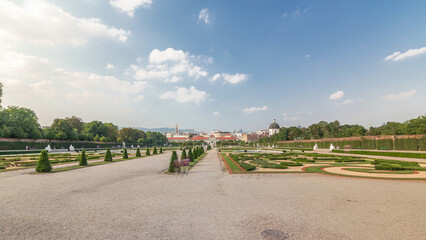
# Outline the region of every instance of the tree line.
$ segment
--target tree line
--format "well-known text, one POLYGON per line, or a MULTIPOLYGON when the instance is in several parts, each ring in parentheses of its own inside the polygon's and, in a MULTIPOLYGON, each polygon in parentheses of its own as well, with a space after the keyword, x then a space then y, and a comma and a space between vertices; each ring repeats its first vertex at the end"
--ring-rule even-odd
POLYGON ((294 140, 307 139, 337 138, 346 137, 372 135, 370 136, 383 135, 403 135, 426 134, 426 115, 423 115, 416 118, 408 120, 404 122, 388 122, 379 127, 371 127, 369 130, 358 124, 353 125, 347 124, 341 125, 339 121, 328 122, 322 121, 313 124, 307 127, 284 127, 280 128, 279 133, 275 134, 270 137, 266 137, 259 140, 260 143, 294 140))
POLYGON ((167 144, 167 139, 163 134, 156 132, 145 132, 139 129, 127 128, 120 129, 112 123, 104 123, 100 121, 83 122, 81 118, 75 116, 55 119, 50 126, 42 128, 38 122, 38 118, 33 110, 27 108, 14 106, 9 106, 8 108, 0 109, 0 138, 18 138, 59 140, 84 141, 116 142, 119 143, 123 142, 140 144, 146 146, 155 146, 167 144))

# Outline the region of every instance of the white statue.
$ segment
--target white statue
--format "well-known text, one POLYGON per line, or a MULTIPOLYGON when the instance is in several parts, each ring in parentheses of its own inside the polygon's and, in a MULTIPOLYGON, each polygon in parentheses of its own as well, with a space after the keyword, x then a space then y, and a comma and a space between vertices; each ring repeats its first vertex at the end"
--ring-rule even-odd
POLYGON ((49 152, 53 151, 52 150, 49 144, 45 149, 46 150, 49 152))
POLYGON ((330 147, 329 152, 332 152, 335 148, 336 147, 332 144, 330 144, 330 147))
POLYGON ((69 148, 70 151, 75 151, 75 149, 72 145, 72 143, 69 148))
POLYGON ((126 148, 125 141, 124 143, 123 141, 122 146, 123 149, 126 148))
POLYGON ((138 146, 137 144, 137 148, 140 148, 139 144, 138 146))
POLYGON ((135 146, 131 145, 131 149, 135 148, 133 147, 135 146))
POLYGON ((315 150, 313 151, 318 150, 318 146, 319 145, 315 144, 313 150, 315 150))

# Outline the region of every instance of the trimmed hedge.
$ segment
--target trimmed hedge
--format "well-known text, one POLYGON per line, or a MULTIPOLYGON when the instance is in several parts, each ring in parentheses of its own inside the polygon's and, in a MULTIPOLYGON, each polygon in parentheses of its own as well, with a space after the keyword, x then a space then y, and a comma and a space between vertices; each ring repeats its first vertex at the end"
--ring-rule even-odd
POLYGON ((355 150, 351 151, 333 150, 333 152, 338 153, 344 153, 357 154, 368 155, 383 156, 398 157, 413 158, 417 158, 426 159, 426 153, 419 153, 399 152, 383 152, 365 151, 361 151, 355 150))
MULTIPOLYGON (((332 143, 335 147, 344 148, 349 146, 353 149, 367 149, 390 150, 415 150, 426 151, 426 137, 421 138, 417 138, 395 139, 395 141, 389 139, 373 140, 361 138, 361 140, 357 141, 333 141, 317 142, 319 148, 329 148, 332 143)), ((278 147, 291 148, 295 149, 306 148, 312 150, 316 142, 286 142, 284 143, 277 143, 278 147)))

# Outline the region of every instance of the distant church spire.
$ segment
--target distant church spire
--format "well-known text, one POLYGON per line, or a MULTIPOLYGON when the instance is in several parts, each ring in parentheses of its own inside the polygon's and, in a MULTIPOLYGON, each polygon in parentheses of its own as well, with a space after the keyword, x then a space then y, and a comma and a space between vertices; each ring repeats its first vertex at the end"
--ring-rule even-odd
POLYGON ((178 126, 176 121, 175 132, 178 133, 178 126))

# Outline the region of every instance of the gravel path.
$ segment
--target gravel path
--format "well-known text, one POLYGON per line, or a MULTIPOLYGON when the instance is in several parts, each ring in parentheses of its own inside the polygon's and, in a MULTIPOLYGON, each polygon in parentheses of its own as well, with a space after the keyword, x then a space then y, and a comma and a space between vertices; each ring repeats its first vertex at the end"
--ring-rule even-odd
POLYGON ((274 239, 270 236, 292 239, 423 239, 426 235, 426 183, 417 181, 395 181, 360 179, 329 176, 320 174, 270 174, 230 175, 223 171, 216 153, 212 149, 207 156, 192 169, 188 175, 170 175, 160 172, 168 167, 171 152, 160 155, 52 174, 32 175, 19 171, 0 174, 0 239, 274 239))

